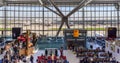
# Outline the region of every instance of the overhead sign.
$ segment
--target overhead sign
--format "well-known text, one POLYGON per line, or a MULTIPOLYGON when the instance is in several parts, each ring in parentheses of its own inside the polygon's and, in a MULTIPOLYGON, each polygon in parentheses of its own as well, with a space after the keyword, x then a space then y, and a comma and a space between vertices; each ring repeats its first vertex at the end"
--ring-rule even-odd
POLYGON ((79 37, 79 30, 75 29, 73 32, 73 37, 79 37))

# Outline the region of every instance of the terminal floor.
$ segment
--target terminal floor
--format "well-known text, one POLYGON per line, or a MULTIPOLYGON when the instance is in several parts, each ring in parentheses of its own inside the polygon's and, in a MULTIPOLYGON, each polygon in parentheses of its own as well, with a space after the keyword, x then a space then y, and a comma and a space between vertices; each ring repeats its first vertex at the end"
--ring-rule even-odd
MULTIPOLYGON (((79 63, 79 60, 82 58, 77 58, 76 56, 72 51, 68 50, 64 50, 64 55, 68 58, 66 59, 70 62, 68 63, 79 63)), ((41 56, 40 55, 45 53, 45 50, 36 50, 34 54, 33 53, 34 59, 34 63, 36 63, 37 57, 37 56, 41 56)), ((27 63, 30 63, 29 58, 28 56, 27 61, 27 63)), ((95 44, 91 44, 95 46, 92 47, 96 48, 94 47, 98 47, 96 46, 95 45, 95 44)), ((61 54, 59 52, 58 50, 58 54, 61 54)), ((3 57, 3 56, 4 55, 0 56, 3 57)), ((21 61, 20 63, 22 63, 21 61)))
MULTIPOLYGON (((77 58, 75 54, 73 54, 73 52, 69 50, 64 50, 64 55, 68 58, 66 59, 70 62, 68 63, 79 63, 80 58, 77 58)), ((34 57, 34 63, 36 63, 37 56, 40 56, 38 55, 44 54, 44 50, 40 50, 38 51, 33 55, 34 57)), ((31 63, 29 61, 27 62, 31 63)), ((27 59, 29 60, 29 58, 27 59)))
MULTIPOLYGON (((75 54, 70 50, 64 50, 64 55, 68 58, 66 59, 70 62, 68 63, 79 63, 80 59, 83 59, 81 58, 77 58, 76 55, 77 54, 75 54)), ((41 56, 40 55, 45 53, 45 50, 38 50, 38 52, 37 50, 35 54, 33 54, 35 61, 34 59, 34 63, 36 63, 37 56, 41 56)), ((88 46, 92 45, 93 45, 93 49, 98 48, 96 47, 100 47, 100 46, 94 43, 87 43, 88 46)), ((58 50, 58 54, 61 54, 59 52, 58 50)), ((88 48, 89 48, 90 47, 88 47, 88 48)))
MULTIPOLYGON (((79 63, 79 57, 78 59, 74 53, 73 55, 73 52, 69 50, 64 50, 64 55, 68 58, 66 59, 70 62, 68 63, 79 63)), ((38 63, 36 61, 38 56, 41 56, 41 54, 44 54, 45 50, 39 50, 37 51, 33 54, 34 58, 34 63, 38 63)), ((28 56, 27 59, 27 63, 30 63, 30 58, 29 57, 31 56, 28 56)), ((25 63, 21 61, 20 61, 19 63, 25 63)), ((60 54, 59 51, 58 54, 60 54)))

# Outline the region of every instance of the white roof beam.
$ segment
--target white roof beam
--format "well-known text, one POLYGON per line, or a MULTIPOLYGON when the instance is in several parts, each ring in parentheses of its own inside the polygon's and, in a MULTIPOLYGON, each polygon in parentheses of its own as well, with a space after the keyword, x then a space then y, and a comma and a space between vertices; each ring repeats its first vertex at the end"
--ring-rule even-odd
POLYGON ((39 2, 42 6, 43 4, 42 0, 39 0, 39 2))

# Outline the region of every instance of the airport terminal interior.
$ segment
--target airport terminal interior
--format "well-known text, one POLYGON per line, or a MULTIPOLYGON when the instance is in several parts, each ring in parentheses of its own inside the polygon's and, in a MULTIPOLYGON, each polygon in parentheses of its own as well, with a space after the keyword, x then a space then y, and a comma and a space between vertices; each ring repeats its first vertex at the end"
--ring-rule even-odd
POLYGON ((0 0, 0 63, 120 63, 120 11, 120 0, 0 0))

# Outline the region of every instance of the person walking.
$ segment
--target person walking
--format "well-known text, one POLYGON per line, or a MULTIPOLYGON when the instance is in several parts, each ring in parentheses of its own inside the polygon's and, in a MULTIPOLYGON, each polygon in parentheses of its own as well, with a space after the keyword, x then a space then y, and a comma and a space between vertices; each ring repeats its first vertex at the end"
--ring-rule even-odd
POLYGON ((30 61, 32 63, 33 63, 34 58, 31 54, 30 61))

